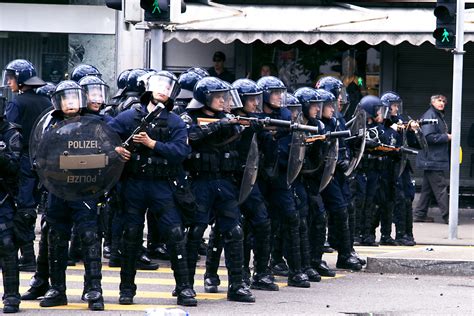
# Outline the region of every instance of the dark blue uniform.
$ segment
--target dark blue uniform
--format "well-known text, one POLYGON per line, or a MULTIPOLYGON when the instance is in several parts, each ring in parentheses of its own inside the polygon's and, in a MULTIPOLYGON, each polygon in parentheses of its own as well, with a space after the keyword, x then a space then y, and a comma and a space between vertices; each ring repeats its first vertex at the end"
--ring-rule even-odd
POLYGON ((15 211, 14 198, 15 194, 14 189, 17 185, 18 177, 20 166, 21 136, 18 128, 19 127, 4 121, 0 114, 0 213, 0 257, 2 260, 3 285, 4 289, 3 301, 5 306, 4 310, 10 307, 14 310, 17 310, 20 303, 19 284, 19 276, 17 250, 18 250, 14 243, 13 220, 15 211))
MULTIPOLYGON (((126 163, 120 187, 120 195, 124 202, 123 212, 124 226, 123 257, 121 269, 120 302, 123 303, 122 298, 132 299, 136 292, 135 278, 136 272, 136 259, 142 243, 145 214, 147 210, 154 216, 158 224, 158 228, 166 237, 176 282, 176 288, 178 296, 184 290, 189 288, 188 272, 184 239, 184 230, 180 213, 174 201, 173 190, 171 183, 182 171, 182 163, 190 151, 185 124, 178 116, 163 109, 146 128, 145 131, 151 139, 155 140, 156 144, 153 150, 138 143, 132 153, 131 159, 126 163)), ((109 126, 118 133, 124 139, 128 138, 136 127, 140 124, 141 119, 148 114, 147 106, 142 104, 141 108, 132 108, 121 113, 109 122, 109 126)))
MULTIPOLYGON (((36 207, 39 201, 38 182, 38 178, 31 166, 29 152, 29 138, 34 127, 34 123, 44 111, 52 106, 49 98, 45 96, 37 95, 32 88, 15 96, 13 100, 7 104, 6 111, 6 119, 21 126, 22 141, 23 145, 20 160, 20 170, 19 187, 17 203, 20 211, 27 213, 31 216, 35 216, 36 212, 36 207)), ((31 242, 21 247, 22 257, 20 260, 20 267, 29 271, 35 267, 35 258, 33 246, 33 241, 35 237, 34 230, 34 225, 30 229, 30 236, 31 242)))
MULTIPOLYGON (((66 291, 66 272, 68 256, 67 257, 68 242, 71 237, 71 231, 74 225, 75 232, 79 237, 82 247, 82 255, 84 259, 85 280, 84 285, 84 293, 90 303, 102 299, 101 278, 102 280, 101 268, 100 243, 98 225, 97 206, 98 200, 94 199, 79 201, 68 201, 49 192, 48 197, 47 210, 45 218, 49 229, 47 238, 49 258, 49 273, 51 281, 51 287, 47 292, 44 299, 41 301, 40 306, 45 307, 67 304, 66 291)), ((56 124, 65 119, 60 111, 52 112, 53 118, 47 129, 54 129, 56 124)))

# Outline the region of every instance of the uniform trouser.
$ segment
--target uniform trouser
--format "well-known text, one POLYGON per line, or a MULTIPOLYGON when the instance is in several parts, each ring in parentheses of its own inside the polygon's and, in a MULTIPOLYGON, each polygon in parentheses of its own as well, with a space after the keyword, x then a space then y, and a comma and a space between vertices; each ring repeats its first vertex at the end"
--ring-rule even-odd
POLYGON ((203 234, 209 222, 209 218, 215 218, 216 232, 223 236, 223 246, 225 251, 226 265, 228 270, 229 280, 229 284, 242 282, 243 248, 243 232, 239 225, 240 217, 240 212, 237 200, 237 188, 232 182, 226 179, 218 178, 205 178, 199 177, 192 180, 191 186, 196 198, 196 202, 198 207, 187 236, 187 245, 188 265, 190 273, 190 281, 194 278, 197 259, 197 252, 203 234))
MULTIPOLYGON (((248 230, 254 238, 250 238, 250 246, 254 252, 254 266, 256 274, 266 273, 267 268, 270 255, 270 243, 271 227, 270 220, 263 196, 257 183, 255 184, 249 196, 244 203, 240 206, 245 221, 248 222, 248 230)), ((248 267, 248 261, 250 258, 245 256, 244 266, 248 267)), ((246 235, 244 240, 248 240, 246 235)))
POLYGON ((49 226, 47 222, 45 212, 41 219, 41 234, 38 247, 38 254, 36 264, 36 271, 29 284, 33 287, 39 287, 44 286, 49 283, 49 272, 48 249, 48 242, 49 226))
POLYGON ((350 193, 348 187, 346 176, 340 171, 337 170, 333 178, 327 186, 321 193, 325 208, 332 225, 329 225, 329 243, 338 251, 338 255, 342 257, 348 257, 352 249, 352 241, 349 220, 349 214, 348 210, 350 193))
POLYGON ((302 178, 308 197, 308 214, 307 221, 311 263, 319 264, 322 260, 324 244, 326 239, 326 227, 327 225, 326 212, 322 198, 319 192, 320 180, 319 182, 320 177, 306 176, 302 178))
MULTIPOLYGON (((19 305, 20 301, 19 286, 19 277, 17 248, 14 243, 14 237, 12 225, 14 211, 12 202, 8 198, 0 206, 0 258, 2 262, 3 288, 4 288, 3 301, 5 305, 19 305)), ((0 191, 0 198, 3 199, 4 193, 0 191)))
POLYGON ((360 219, 356 226, 356 230, 358 226, 360 230, 356 232, 356 235, 360 235, 364 238, 371 236, 375 209, 374 199, 377 191, 378 182, 380 175, 380 171, 373 169, 360 169, 356 171, 354 182, 353 203, 356 213, 356 219, 360 219))
POLYGON ((301 260, 299 227, 300 221, 298 212, 296 208, 293 189, 288 187, 286 181, 286 172, 280 171, 275 179, 264 181, 262 179, 259 183, 260 188, 269 205, 270 215, 272 222, 276 215, 280 222, 281 235, 283 240, 283 251, 289 267, 289 276, 296 274, 301 272, 301 260))
POLYGON ((121 295, 134 296, 136 293, 135 277, 136 273, 136 263, 143 241, 143 231, 145 219, 145 214, 147 210, 154 216, 157 222, 157 229, 166 236, 173 271, 178 289, 189 286, 187 263, 182 222, 181 216, 175 204, 173 196, 173 192, 168 180, 146 180, 129 178, 122 182, 122 194, 124 201, 124 212, 123 216, 124 222, 123 247, 122 258, 120 291, 121 295))
MULTIPOLYGON (((30 210, 31 215, 35 212, 40 198, 40 194, 38 188, 38 178, 36 174, 32 169, 29 156, 27 153, 23 153, 20 158, 20 167, 19 188, 17 200, 17 208, 20 210, 30 210)), ((34 260, 34 254, 33 241, 35 237, 34 226, 31 225, 29 235, 32 242, 25 245, 20 248, 22 254, 25 260, 29 261, 34 260)))
POLYGON ((85 272, 84 279, 84 291, 92 290, 101 292, 101 253, 100 241, 98 231, 97 200, 79 201, 67 201, 49 193, 48 200, 48 210, 46 216, 46 220, 49 226, 48 244, 49 254, 49 271, 51 282, 51 287, 60 292, 65 293, 66 288, 65 279, 65 273, 67 265, 67 247, 68 241, 71 237, 71 232, 73 225, 82 245, 85 272))
POLYGON ((395 193, 396 179, 394 173, 398 171, 393 169, 387 170, 383 170, 380 177, 379 182, 378 189, 375 200, 377 207, 374 217, 373 226, 372 225, 371 235, 375 235, 375 231, 380 222, 380 229, 382 237, 390 237, 392 231, 393 213, 395 205, 395 193))
POLYGON ((448 198, 448 180, 444 171, 436 170, 424 170, 423 175, 423 179, 419 201, 414 210, 415 216, 420 217, 426 217, 430 203, 432 193, 435 198, 441 211, 441 215, 445 218, 447 218, 449 214, 448 198))
POLYGON ((397 178, 395 189, 395 196, 394 219, 396 230, 396 237, 399 238, 403 237, 404 235, 413 236, 413 217, 412 202, 414 198, 415 192, 415 187, 410 175, 410 171, 406 168, 399 178, 397 178))

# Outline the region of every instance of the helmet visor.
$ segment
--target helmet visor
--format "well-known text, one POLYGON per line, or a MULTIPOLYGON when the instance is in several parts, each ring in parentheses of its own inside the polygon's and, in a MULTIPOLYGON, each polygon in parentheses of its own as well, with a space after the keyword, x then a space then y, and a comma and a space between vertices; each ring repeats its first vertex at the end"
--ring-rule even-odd
POLYGON ((237 90, 236 89, 232 89, 228 92, 230 92, 230 97, 226 103, 226 112, 230 112, 230 111, 235 109, 242 108, 243 106, 237 90))
POLYGON ((391 116, 395 116, 398 115, 403 114, 403 103, 402 101, 392 102, 389 103, 390 107, 390 114, 391 116))
POLYGON ((381 110, 383 119, 389 119, 391 115, 391 106, 385 106, 385 105, 381 107, 381 110))
POLYGON ((8 82, 12 80, 16 80, 16 76, 14 71, 6 69, 7 70, 3 70, 2 75, 2 86, 9 86, 8 83, 8 82))
POLYGON ((180 90, 177 81, 167 77, 159 75, 150 76, 146 86, 146 91, 157 93, 164 95, 172 99, 175 99, 180 90))
POLYGON ((263 99, 263 95, 260 91, 260 93, 252 95, 244 95, 240 98, 243 104, 244 110, 248 113, 260 113, 264 110, 262 109, 263 99))
POLYGON ((230 105, 231 94, 229 90, 223 90, 221 91, 217 91, 209 92, 206 96, 206 105, 210 108, 216 111, 223 111, 227 110, 226 107, 230 105))
POLYGON ((328 102, 324 102, 322 105, 321 117, 329 119, 335 117, 336 117, 336 113, 338 112, 338 106, 336 101, 326 101, 328 102))
POLYGON ((270 89, 268 92, 268 103, 273 106, 276 107, 285 107, 286 105, 286 89, 270 89))
POLYGON ((349 104, 348 95, 345 87, 342 87, 338 96, 337 97, 337 108, 338 112, 345 114, 348 108, 349 108, 349 104))
POLYGON ((87 103, 87 97, 83 89, 67 89, 54 94, 52 98, 52 102, 55 109, 60 110, 66 114, 71 114, 78 113, 81 108, 85 108, 87 103))
POLYGON ((109 89, 106 85, 96 84, 90 84, 92 85, 87 85, 83 87, 85 89, 87 96, 87 100, 88 104, 92 103, 101 104, 107 104, 108 102, 109 89))
POLYGON ((309 118, 312 118, 321 119, 322 116, 323 104, 322 102, 316 102, 312 101, 308 103, 308 114, 309 118))

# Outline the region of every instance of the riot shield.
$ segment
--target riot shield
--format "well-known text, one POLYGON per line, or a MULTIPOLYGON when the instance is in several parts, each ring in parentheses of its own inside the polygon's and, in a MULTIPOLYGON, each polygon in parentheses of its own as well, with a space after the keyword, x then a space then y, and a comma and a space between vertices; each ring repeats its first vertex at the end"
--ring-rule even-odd
MULTIPOLYGON (((298 175, 302 168, 305 156, 306 147, 305 136, 305 132, 296 130, 292 130, 292 137, 290 145, 289 155, 288 159, 287 176, 287 186, 291 185, 298 175)), ((297 124, 302 122, 302 113, 300 113, 296 120, 297 124)))
POLYGON ((239 198, 238 203, 241 204, 245 201, 251 192, 256 181, 258 172, 259 156, 258 145, 257 140, 257 136, 254 132, 250 145, 249 151, 247 157, 239 193, 239 198))
POLYGON ((366 112, 360 109, 355 115, 354 119, 350 121, 352 121, 352 125, 350 126, 351 138, 355 138, 357 146, 352 148, 351 147, 351 151, 352 157, 348 168, 344 174, 348 177, 358 165, 364 153, 365 148, 366 136, 366 112))
POLYGON ((419 145, 422 150, 428 151, 428 144, 424 135, 421 129, 417 129, 414 133, 416 138, 419 145))
POLYGON ((338 138, 334 138, 330 140, 329 149, 326 157, 325 158, 325 163, 323 172, 320 184, 319 191, 320 193, 328 185, 332 178, 334 174, 336 168, 338 156, 339 145, 338 138))
POLYGON ((34 168, 36 154, 39 143, 43 135, 50 123, 52 119, 52 114, 54 110, 51 106, 43 112, 38 118, 34 124, 34 127, 31 132, 29 140, 29 144, 30 165, 34 168))
MULTIPOLYGON (((73 201, 90 199, 99 197, 111 188, 119 180, 124 164, 120 157, 115 151, 115 147, 120 146, 121 142, 119 136, 108 127, 106 123, 96 117, 90 116, 80 116, 62 121, 56 124, 43 133, 36 149, 35 164, 40 179, 48 191, 63 199, 73 201)), ((41 134, 43 124, 38 124, 34 131, 35 135, 41 134)))

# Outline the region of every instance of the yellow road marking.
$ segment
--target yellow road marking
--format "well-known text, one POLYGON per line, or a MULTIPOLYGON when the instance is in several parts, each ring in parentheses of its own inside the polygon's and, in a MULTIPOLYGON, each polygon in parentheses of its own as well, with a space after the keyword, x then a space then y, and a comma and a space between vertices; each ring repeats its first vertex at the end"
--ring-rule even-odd
MULTIPOLYGON (((138 298, 147 298, 168 299, 175 299, 170 292, 141 291, 137 291, 136 296, 138 298)), ((220 293, 197 293, 197 299, 206 300, 217 300, 222 299, 226 297, 226 292, 220 293)), ((103 294, 105 298, 119 297, 119 290, 107 290, 103 290, 103 294)), ((73 288, 69 288, 65 291, 67 295, 74 295, 81 296, 83 291, 80 289, 73 288)), ((27 291, 29 287, 20 287, 20 292, 23 293, 27 291)))
MULTIPOLYGON (((39 306, 39 302, 35 301, 22 301, 20 305, 20 309, 29 309, 46 310, 50 309, 59 310, 88 310, 88 306, 87 303, 70 303, 64 306, 59 306, 44 308, 39 306)), ((105 310, 130 311, 142 311, 153 308, 174 308, 179 307, 176 305, 167 305, 145 304, 139 304, 127 305, 113 304, 105 302, 105 310)))

